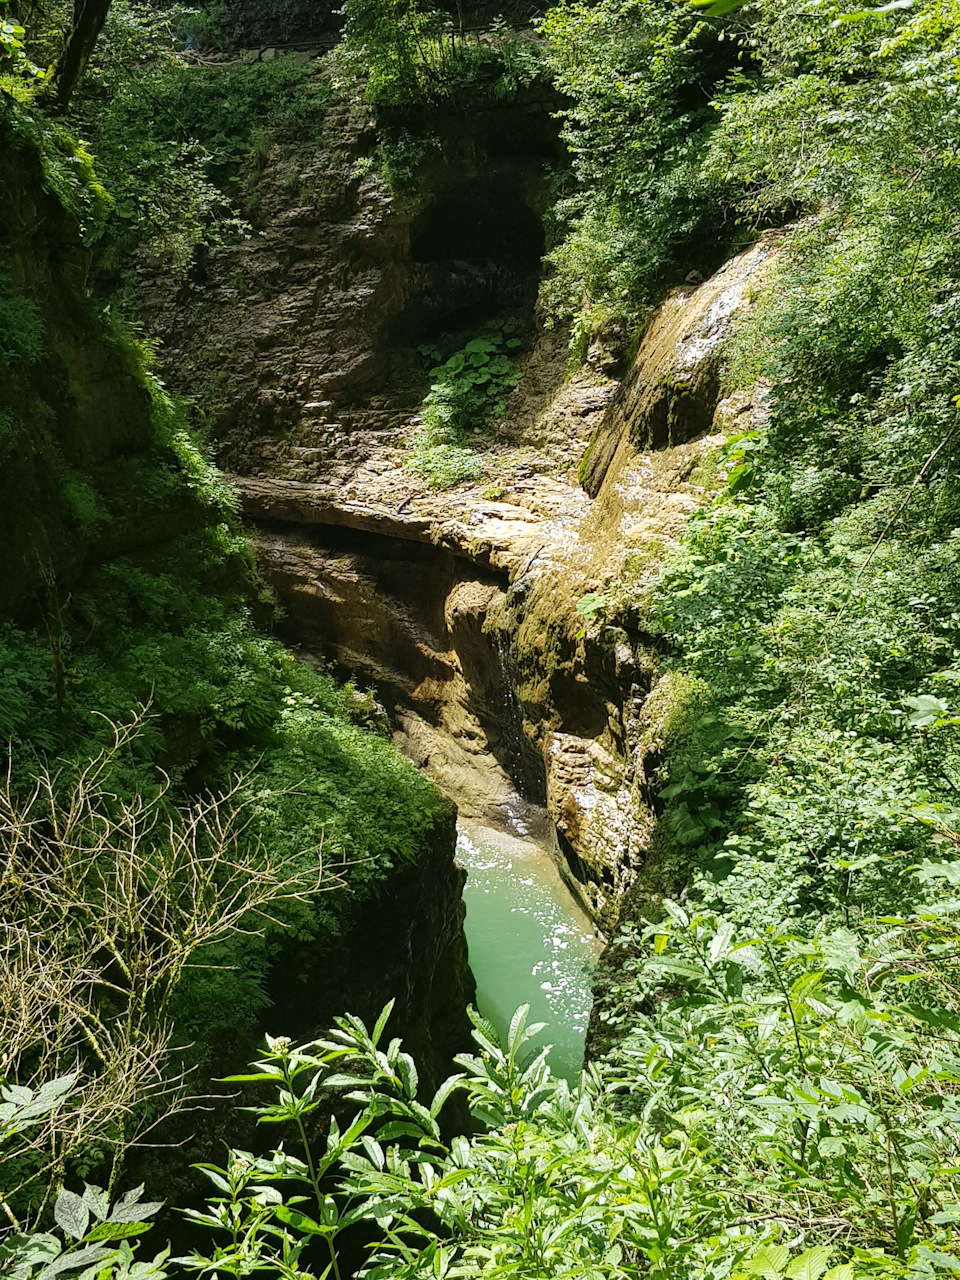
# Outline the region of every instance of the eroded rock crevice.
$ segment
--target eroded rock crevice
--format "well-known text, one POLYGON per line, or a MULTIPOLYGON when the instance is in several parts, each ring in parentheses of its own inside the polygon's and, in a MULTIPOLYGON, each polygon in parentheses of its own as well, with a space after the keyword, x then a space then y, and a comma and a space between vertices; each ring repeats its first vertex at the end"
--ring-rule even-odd
MULTIPOLYGON (((376 692, 403 747, 467 813, 505 824, 536 820, 569 881, 603 930, 614 928, 622 901, 648 874, 655 823, 657 653, 630 610, 583 615, 576 604, 626 579, 640 588, 703 495, 696 469, 712 443, 729 325, 770 257, 770 245, 757 244, 703 285, 683 288, 663 303, 628 370, 603 351, 571 378, 564 334, 537 329, 534 312, 547 192, 544 165, 557 152, 556 128, 545 103, 526 102, 438 122, 439 151, 424 167, 418 200, 400 203, 357 165, 376 143, 371 121, 332 114, 330 130, 337 143, 318 155, 275 151, 260 180, 257 236, 216 255, 201 294, 184 301, 155 286, 148 305, 150 326, 164 333, 168 376, 175 385, 202 390, 257 543, 262 566, 284 609, 283 638, 376 692), (525 317, 527 344, 521 383, 482 444, 487 476, 438 493, 408 467, 408 445, 426 385, 416 343, 513 307, 525 317)), ((756 406, 737 404, 745 423, 756 406)))
POLYGON ((429 770, 464 810, 493 822, 508 820, 515 795, 541 807, 547 798, 544 762, 523 730, 523 715, 514 691, 508 636, 495 625, 510 587, 507 571, 488 568, 435 543, 329 524, 304 525, 275 520, 255 523, 255 540, 263 571, 285 608, 280 634, 288 643, 334 667, 340 674, 376 691, 407 753, 429 770))

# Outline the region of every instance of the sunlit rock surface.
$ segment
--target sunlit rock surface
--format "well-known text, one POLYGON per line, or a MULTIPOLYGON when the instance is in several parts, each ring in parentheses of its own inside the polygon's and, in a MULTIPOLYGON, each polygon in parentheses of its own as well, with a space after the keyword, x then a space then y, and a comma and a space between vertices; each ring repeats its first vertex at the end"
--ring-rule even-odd
MULTIPOLYGON (((732 321, 773 254, 761 241, 701 286, 682 288, 663 302, 621 382, 599 371, 617 364, 603 354, 571 378, 565 334, 539 331, 503 420, 478 441, 488 467, 486 479, 436 493, 405 465, 424 385, 417 381, 414 344, 432 331, 512 305, 527 309, 529 334, 536 334, 534 269, 542 245, 537 221, 545 206, 541 164, 555 142, 535 103, 447 123, 441 157, 426 175, 418 206, 398 208, 374 177, 356 178, 356 159, 373 144, 366 122, 335 118, 341 150, 323 157, 272 156, 261 181, 258 236, 214 262, 191 310, 157 290, 149 310, 204 388, 266 575, 283 604, 282 637, 374 689, 388 710, 398 739, 467 814, 509 827, 516 797, 542 810, 561 867, 595 920, 607 930, 649 859, 654 816, 650 781, 657 745, 644 712, 656 668, 654 645, 638 618, 581 617, 577 602, 625 576, 641 584, 703 495, 696 469, 713 444, 724 349, 732 321), (511 129, 532 141, 525 153, 510 144, 511 129)), ((747 401, 724 404, 725 421, 747 421, 754 406, 747 401)))

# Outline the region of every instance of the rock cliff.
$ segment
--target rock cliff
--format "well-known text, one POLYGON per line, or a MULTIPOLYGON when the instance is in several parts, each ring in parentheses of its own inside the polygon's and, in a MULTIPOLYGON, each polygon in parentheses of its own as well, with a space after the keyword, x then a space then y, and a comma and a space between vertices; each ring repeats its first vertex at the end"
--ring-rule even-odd
POLYGON ((240 491, 262 568, 286 609, 282 635, 374 689, 389 710, 398 740, 465 811, 509 824, 540 817, 569 879, 603 929, 612 928, 624 895, 647 864, 655 814, 647 783, 658 746, 647 703, 657 668, 651 642, 629 615, 605 622, 604 591, 617 578, 642 576, 701 498, 695 470, 712 440, 724 337, 770 250, 756 245, 703 286, 680 289, 660 307, 622 383, 588 366, 568 378, 565 335, 537 330, 534 312, 544 162, 554 145, 548 121, 529 103, 444 122, 444 145, 423 174, 415 204, 396 201, 372 175, 356 179, 356 158, 373 144, 361 121, 335 118, 323 157, 275 152, 261 176, 260 229, 251 243, 216 256, 204 287, 187 299, 154 294, 148 315, 166 334, 170 375, 205 396, 240 491), (422 394, 411 347, 425 336, 508 305, 521 308, 529 338, 523 378, 485 449, 486 478, 435 493, 405 465, 422 394), (576 607, 593 596, 597 609, 576 607))

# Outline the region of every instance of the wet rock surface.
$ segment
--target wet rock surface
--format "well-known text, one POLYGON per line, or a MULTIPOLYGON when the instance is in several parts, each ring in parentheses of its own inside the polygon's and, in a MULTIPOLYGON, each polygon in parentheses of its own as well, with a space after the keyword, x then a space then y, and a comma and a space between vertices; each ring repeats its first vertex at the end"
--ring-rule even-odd
MULTIPOLYGON (((167 331, 168 370, 201 383, 267 577, 284 607, 283 638, 373 689, 389 710, 397 738, 467 814, 509 826, 523 801, 548 818, 562 869, 599 925, 608 931, 647 860, 654 817, 644 710, 655 676, 654 644, 636 625, 580 615, 576 603, 625 576, 641 584, 703 495, 696 468, 713 445, 725 338, 773 250, 761 241, 704 284, 676 292, 660 307, 621 382, 602 371, 616 366, 603 358, 568 377, 566 335, 542 330, 523 359, 524 373, 501 421, 477 436, 485 478, 436 493, 406 465, 422 394, 411 344, 471 308, 498 310, 521 279, 531 335, 535 329, 528 269, 539 249, 535 219, 543 207, 542 162, 553 144, 549 128, 529 103, 513 126, 538 142, 533 154, 517 155, 502 140, 511 120, 492 110, 471 123, 449 121, 447 137, 417 207, 399 210, 374 177, 356 178, 356 161, 372 144, 368 121, 333 120, 341 148, 310 164, 274 155, 262 180, 258 236, 222 256, 196 305, 154 293, 151 324, 167 331), (450 213, 474 208, 472 229, 450 213), (491 226, 503 214, 508 231, 491 226)), ((751 404, 727 404, 724 420, 752 412, 751 404)))
MULTIPOLYGON (((654 571, 668 543, 703 498, 694 470, 719 437, 710 435, 657 450, 637 448, 630 425, 649 384, 636 378, 634 392, 583 377, 559 383, 547 404, 523 416, 534 393, 522 383, 492 451, 499 498, 492 501, 478 484, 432 494, 405 467, 402 451, 382 450, 341 487, 262 477, 236 477, 247 516, 255 527, 263 570, 286 606, 285 637, 327 658, 384 697, 404 747, 468 813, 510 826, 515 796, 545 809, 556 830, 558 859, 576 891, 602 928, 612 929, 622 900, 646 863, 654 818, 642 711, 656 670, 650 638, 580 616, 576 602, 625 575, 654 571), (618 437, 603 480, 593 500, 580 487, 575 464, 586 450, 590 430, 618 437)), ((717 409, 715 381, 707 379, 698 405, 699 421, 717 409)), ((741 265, 744 284, 765 260, 761 251, 741 265)), ((711 315, 713 302, 689 297, 685 305, 711 315)), ((536 375, 539 352, 527 367, 536 375)), ((664 322, 674 322, 672 301, 664 322)))

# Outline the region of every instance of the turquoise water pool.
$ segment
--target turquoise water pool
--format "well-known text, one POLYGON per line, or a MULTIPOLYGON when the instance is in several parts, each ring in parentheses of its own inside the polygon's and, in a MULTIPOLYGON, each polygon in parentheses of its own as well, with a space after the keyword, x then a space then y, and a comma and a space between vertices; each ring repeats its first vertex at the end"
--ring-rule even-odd
POLYGON ((553 1045, 548 1061, 555 1073, 571 1079, 579 1075, 590 1008, 592 975, 602 945, 589 920, 563 882, 548 852, 532 841, 463 821, 458 833, 458 857, 468 871, 464 894, 470 963, 478 985, 477 1007, 503 1034, 517 1006, 530 1003, 530 1020, 549 1024, 536 1043, 553 1045))

